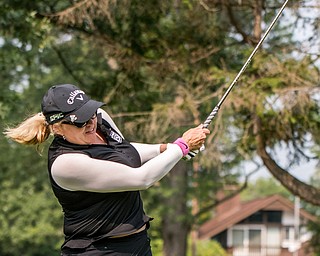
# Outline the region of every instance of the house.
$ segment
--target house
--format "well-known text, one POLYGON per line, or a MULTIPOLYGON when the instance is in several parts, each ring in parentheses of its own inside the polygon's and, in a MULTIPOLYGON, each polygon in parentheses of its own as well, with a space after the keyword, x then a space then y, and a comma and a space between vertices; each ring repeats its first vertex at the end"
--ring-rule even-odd
POLYGON ((292 255, 307 256, 308 242, 311 237, 311 233, 307 231, 306 227, 307 221, 315 221, 316 217, 303 210, 298 207, 299 203, 293 203, 285 198, 278 195, 274 195, 247 202, 240 202, 240 196, 238 195, 221 204, 217 207, 215 217, 203 224, 199 229, 199 239, 213 239, 219 242, 223 248, 233 256, 283 256, 292 255))

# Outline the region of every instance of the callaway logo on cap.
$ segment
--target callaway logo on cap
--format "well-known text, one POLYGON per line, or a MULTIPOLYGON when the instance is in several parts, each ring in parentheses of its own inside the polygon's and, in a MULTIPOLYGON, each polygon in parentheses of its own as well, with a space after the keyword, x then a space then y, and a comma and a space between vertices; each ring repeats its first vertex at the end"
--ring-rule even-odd
POLYGON ((80 123, 88 121, 93 115, 100 106, 104 105, 104 103, 93 100, 88 97, 85 92, 81 90, 77 87, 73 85, 69 84, 60 85, 52 86, 47 92, 44 96, 41 104, 42 112, 45 116, 48 123, 51 124, 55 123, 63 119, 76 123, 78 122, 80 123))

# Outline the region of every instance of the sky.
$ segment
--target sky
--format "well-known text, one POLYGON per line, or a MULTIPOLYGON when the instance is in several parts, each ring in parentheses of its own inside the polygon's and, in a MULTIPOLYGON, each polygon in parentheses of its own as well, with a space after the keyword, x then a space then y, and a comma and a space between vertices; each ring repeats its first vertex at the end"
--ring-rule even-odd
MULTIPOLYGON (((285 154, 281 153, 280 152, 281 156, 277 164, 278 164, 283 168, 290 172, 293 176, 302 181, 307 183, 311 180, 310 179, 315 172, 317 163, 319 161, 316 161, 304 162, 297 166, 289 167, 291 168, 287 169, 285 163, 287 159, 286 158, 285 154)), ((264 167, 262 168, 261 168, 249 178, 251 179, 249 180, 253 181, 259 178, 267 178, 272 177, 272 176, 268 170, 264 167)), ((248 173, 252 170, 254 169, 254 165, 248 164, 247 170, 246 168, 246 173, 248 173)))
MULTIPOLYGON (((308 39, 316 34, 316 36, 320 34, 320 28, 318 28, 318 31, 314 31, 314 28, 307 24, 302 22, 302 20, 296 24, 293 33, 293 38, 299 40, 301 43, 301 52, 306 52, 314 56, 319 56, 320 52, 320 40, 319 36, 316 44, 311 45, 308 39)), ((311 18, 315 18, 320 17, 320 0, 307 0, 304 5, 307 7, 301 9, 299 13, 300 16, 306 19, 311 18)), ((286 13, 284 10, 284 19, 293 19, 296 14, 287 10, 286 13)), ((301 53, 296 53, 296 57, 301 57, 305 54, 301 53)), ((320 59, 318 59, 318 66, 320 69, 320 59)))

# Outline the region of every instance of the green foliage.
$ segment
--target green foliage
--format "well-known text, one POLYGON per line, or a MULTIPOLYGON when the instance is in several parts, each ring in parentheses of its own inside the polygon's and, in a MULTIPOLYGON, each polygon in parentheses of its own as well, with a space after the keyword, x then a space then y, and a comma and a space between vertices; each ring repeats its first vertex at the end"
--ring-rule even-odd
POLYGON ((312 242, 310 242, 314 252, 313 256, 319 256, 320 254, 320 223, 319 221, 315 223, 309 223, 308 228, 313 234, 311 241, 312 242))
POLYGON ((20 255, 57 255, 63 238, 61 226, 62 222, 61 209, 57 202, 53 199, 53 195, 49 186, 41 191, 35 191, 37 181, 31 177, 26 181, 16 186, 9 180, 1 184, 1 194, 0 201, 1 205, 0 216, 0 228, 2 231, 0 235, 0 247, 1 255, 7 256, 20 255))
POLYGON ((0 202, 1 206, 0 213, 0 245, 0 249, 1 255, 7 256, 22 255, 57 255, 63 238, 62 229, 62 215, 60 206, 55 199, 48 181, 48 176, 46 170, 46 158, 39 156, 35 149, 30 147, 26 149, 16 144, 10 143, 1 136, 0 148, 2 153, 0 159, 1 170, 0 175, 0 202))
MULTIPOLYGON (((196 255, 199 256, 213 256, 211 255, 218 256, 226 256, 228 255, 224 249, 219 245, 219 243, 213 240, 198 240, 196 244, 196 255)), ((191 251, 189 248, 187 256, 191 256, 191 251)))
POLYGON ((241 193, 241 199, 244 201, 249 201, 255 199, 273 195, 276 194, 280 195, 286 198, 290 198, 291 194, 276 180, 274 178, 270 177, 271 178, 259 178, 255 181, 253 181, 249 183, 247 188, 241 193))
MULTIPOLYGON (((319 207, 315 206, 302 202, 303 204, 303 208, 307 210, 307 211, 311 213, 318 218, 316 222, 311 222, 308 224, 308 228, 313 234, 311 241, 311 245, 314 251, 314 256, 319 256, 320 254, 320 211, 319 207)), ((315 171, 313 176, 311 178, 310 183, 319 189, 320 185, 320 163, 318 163, 318 164, 315 171)), ((320 155, 318 152, 318 156, 320 155)))

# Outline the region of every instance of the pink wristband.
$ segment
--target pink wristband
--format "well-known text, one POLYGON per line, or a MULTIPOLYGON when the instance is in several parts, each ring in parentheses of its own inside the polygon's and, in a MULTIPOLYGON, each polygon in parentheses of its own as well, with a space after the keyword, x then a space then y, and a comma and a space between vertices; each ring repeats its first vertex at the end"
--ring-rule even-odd
POLYGON ((187 143, 181 138, 179 138, 173 142, 173 144, 177 144, 181 149, 184 157, 185 156, 189 153, 189 147, 187 143))

